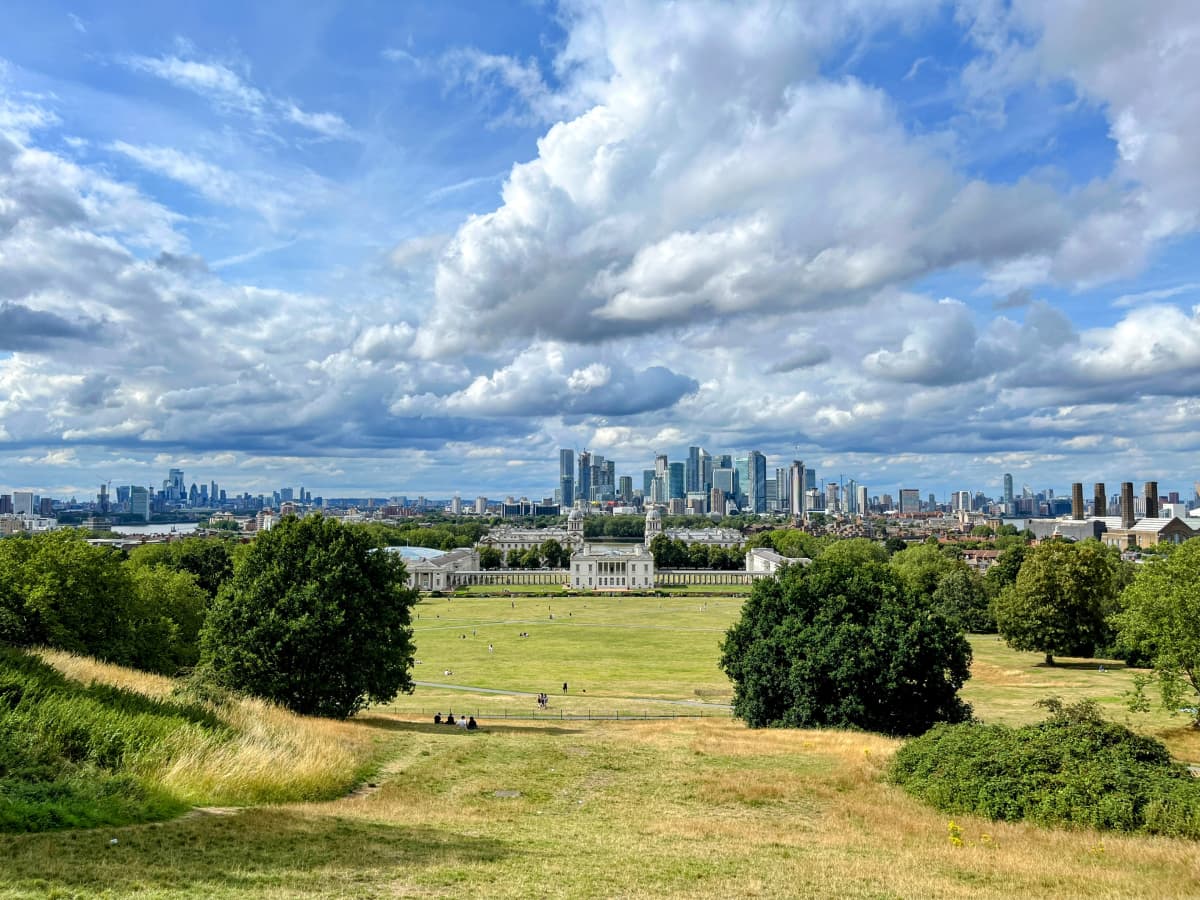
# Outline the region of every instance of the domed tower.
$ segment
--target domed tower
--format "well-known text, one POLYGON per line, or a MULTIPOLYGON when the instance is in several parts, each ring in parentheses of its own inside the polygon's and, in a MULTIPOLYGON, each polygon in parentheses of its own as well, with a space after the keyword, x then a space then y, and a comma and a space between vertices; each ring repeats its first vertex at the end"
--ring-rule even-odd
POLYGON ((644 541, 646 546, 649 546, 654 537, 663 532, 663 524, 660 510, 656 507, 651 507, 646 515, 644 531, 644 541))
POLYGON ((567 523, 567 539, 570 544, 577 547, 583 543, 584 537, 584 517, 582 511, 577 508, 573 508, 568 516, 567 523))

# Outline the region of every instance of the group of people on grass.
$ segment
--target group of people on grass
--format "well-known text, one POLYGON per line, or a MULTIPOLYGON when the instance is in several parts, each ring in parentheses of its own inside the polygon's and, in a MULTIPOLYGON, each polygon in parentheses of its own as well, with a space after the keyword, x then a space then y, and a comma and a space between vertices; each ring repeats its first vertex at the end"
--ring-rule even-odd
POLYGON ((456 725, 467 730, 478 730, 478 724, 473 716, 465 717, 460 716, 457 720, 451 710, 444 720, 440 712, 436 713, 433 720, 435 725, 456 725))

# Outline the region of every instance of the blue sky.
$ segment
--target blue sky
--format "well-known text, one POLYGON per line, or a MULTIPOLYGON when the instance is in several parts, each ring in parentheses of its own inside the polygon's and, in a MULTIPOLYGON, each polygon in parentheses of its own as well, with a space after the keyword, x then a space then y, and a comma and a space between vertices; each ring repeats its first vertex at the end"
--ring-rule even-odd
POLYGON ((8 4, 0 37, 0 488, 89 495, 101 480, 155 485, 178 463, 193 477, 255 492, 296 483, 327 494, 546 494, 554 488, 557 447, 591 448, 635 475, 658 453, 764 451, 774 466, 798 454, 824 474, 853 476, 876 491, 998 490, 1004 471, 1035 488, 1150 479, 1190 494, 1200 433, 1200 275, 1195 266, 1200 188, 1200 15, 1190 2, 1143 3, 1134 19, 1117 0, 926 3, 884 0, 839 4, 572 2, 562 3, 8 4))

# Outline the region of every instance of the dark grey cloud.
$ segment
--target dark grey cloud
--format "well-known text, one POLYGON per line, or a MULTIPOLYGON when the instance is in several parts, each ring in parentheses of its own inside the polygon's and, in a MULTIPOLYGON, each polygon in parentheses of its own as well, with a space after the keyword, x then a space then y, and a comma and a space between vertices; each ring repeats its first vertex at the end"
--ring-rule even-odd
POLYGON ((15 352, 36 352, 60 345, 63 341, 75 341, 100 342, 104 340, 103 326, 99 323, 86 320, 70 320, 54 313, 32 309, 18 302, 0 302, 0 350, 15 352))
POLYGON ((1002 310, 1022 308, 1030 305, 1033 301, 1033 295, 1029 288, 1020 288, 1009 293, 1005 296, 994 301, 992 305, 994 310, 1002 310))
POLYGON ((828 346, 821 345, 807 348, 797 353, 793 353, 766 368, 766 374, 781 374, 817 366, 828 361, 832 358, 832 353, 828 346))

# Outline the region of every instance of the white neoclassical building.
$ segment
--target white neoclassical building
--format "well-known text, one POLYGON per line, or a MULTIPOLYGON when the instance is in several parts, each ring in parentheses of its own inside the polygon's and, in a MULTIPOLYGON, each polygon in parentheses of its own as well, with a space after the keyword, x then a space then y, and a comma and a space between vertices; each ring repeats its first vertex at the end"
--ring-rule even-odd
POLYGON ((795 564, 806 566, 811 564, 812 560, 806 557, 796 558, 785 557, 774 550, 769 548, 754 548, 746 552, 745 570, 755 576, 776 574, 783 566, 795 564))
POLYGON ((475 545, 477 550, 486 547, 493 547, 506 556, 512 550, 524 551, 541 546, 546 540, 553 539, 566 549, 571 550, 582 545, 583 539, 584 514, 578 509, 571 509, 565 528, 527 528, 505 525, 494 527, 475 545))
POLYGON ((652 589, 654 585, 654 559, 645 546, 640 544, 617 548, 586 545, 571 557, 570 585, 573 589, 614 590, 652 589))
POLYGON ((644 533, 644 543, 648 548, 656 535, 662 533, 672 540, 679 540, 688 545, 703 544, 728 548, 740 545, 744 539, 743 535, 735 529, 719 527, 693 529, 685 528, 664 529, 661 511, 656 507, 651 507, 646 514, 644 533))

